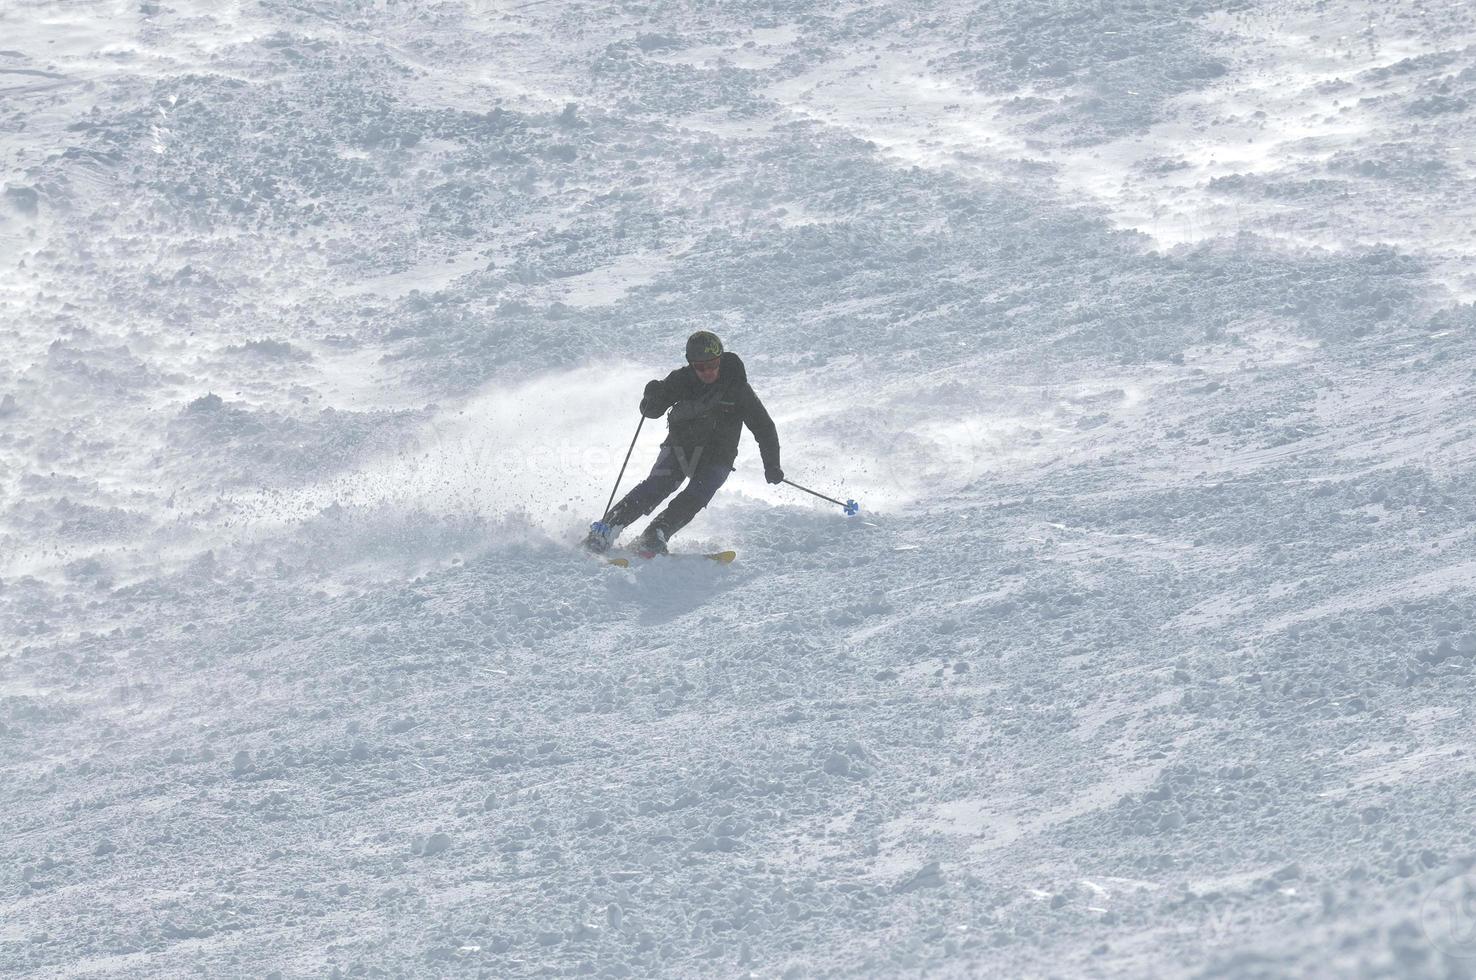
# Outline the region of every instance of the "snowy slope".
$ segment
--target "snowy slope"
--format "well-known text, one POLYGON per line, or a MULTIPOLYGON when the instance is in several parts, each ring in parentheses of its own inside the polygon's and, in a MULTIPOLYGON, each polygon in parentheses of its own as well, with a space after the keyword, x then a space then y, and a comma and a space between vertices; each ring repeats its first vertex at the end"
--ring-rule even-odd
MULTIPOLYGON (((1469 4, 1258 2, 531 3, 338 0, 15 0, 0 7, 0 973, 43 976, 1094 976, 1471 975, 1472 828, 1476 418, 1476 20, 1469 4), (737 563, 669 562, 616 570, 571 550, 602 506, 635 427, 640 384, 676 366, 688 332, 713 328, 741 355, 778 425, 790 478, 863 504, 859 518, 762 481, 751 441, 719 498, 677 541, 683 549, 737 548, 737 563)), ((632 467, 649 467, 660 435, 645 428, 632 467)))

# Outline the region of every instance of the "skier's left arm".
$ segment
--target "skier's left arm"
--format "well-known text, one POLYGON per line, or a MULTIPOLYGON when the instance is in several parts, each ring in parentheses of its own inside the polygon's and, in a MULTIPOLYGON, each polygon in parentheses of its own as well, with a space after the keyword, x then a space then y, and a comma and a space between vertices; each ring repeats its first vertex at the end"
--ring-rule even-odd
POLYGON ((751 387, 745 383, 739 397, 743 421, 758 443, 767 482, 777 484, 785 478, 780 464, 780 448, 776 427, 761 401, 751 387))

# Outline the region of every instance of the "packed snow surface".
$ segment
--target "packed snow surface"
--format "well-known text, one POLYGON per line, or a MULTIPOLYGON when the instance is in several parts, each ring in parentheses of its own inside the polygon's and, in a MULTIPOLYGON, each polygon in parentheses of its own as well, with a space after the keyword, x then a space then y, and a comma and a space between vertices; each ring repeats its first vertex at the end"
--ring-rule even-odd
MULTIPOLYGON (((262 976, 1470 976, 1476 973, 1476 546, 1476 11, 1468 0, 994 0, 579 2, 575 0, 5 0, 0 13, 0 973, 51 977, 262 976), (762 478, 750 439, 726 488, 673 544, 684 551, 738 550, 734 564, 662 559, 621 570, 577 553, 634 437, 641 384, 677 366, 688 332, 720 333, 776 419, 791 479, 862 507, 859 517, 762 478)), ((660 425, 646 423, 624 487, 654 460, 660 425)))

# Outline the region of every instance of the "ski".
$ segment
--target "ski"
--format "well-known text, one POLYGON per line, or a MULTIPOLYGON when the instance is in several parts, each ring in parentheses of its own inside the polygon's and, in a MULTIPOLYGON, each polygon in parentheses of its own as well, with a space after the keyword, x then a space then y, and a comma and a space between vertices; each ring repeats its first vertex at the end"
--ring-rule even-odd
MULTIPOLYGON (((736 557, 736 551, 728 550, 714 553, 689 553, 637 555, 637 557, 652 559, 660 557, 667 558, 680 558, 684 559, 705 558, 723 564, 731 563, 736 557)), ((606 558, 607 563, 624 568, 631 566, 631 559, 626 557, 606 558)))

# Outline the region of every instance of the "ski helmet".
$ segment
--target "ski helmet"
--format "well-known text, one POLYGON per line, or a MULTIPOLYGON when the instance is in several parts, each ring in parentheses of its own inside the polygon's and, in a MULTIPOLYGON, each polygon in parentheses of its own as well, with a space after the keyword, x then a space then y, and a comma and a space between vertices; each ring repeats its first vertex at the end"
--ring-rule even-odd
POLYGON ((714 333, 704 330, 693 333, 686 342, 686 358, 689 363, 695 363, 714 359, 721 356, 724 351, 721 340, 714 333))

